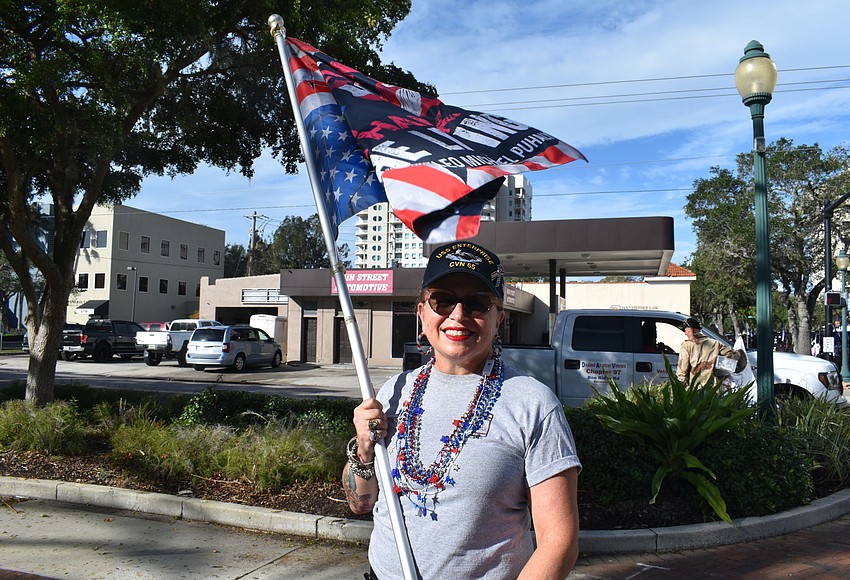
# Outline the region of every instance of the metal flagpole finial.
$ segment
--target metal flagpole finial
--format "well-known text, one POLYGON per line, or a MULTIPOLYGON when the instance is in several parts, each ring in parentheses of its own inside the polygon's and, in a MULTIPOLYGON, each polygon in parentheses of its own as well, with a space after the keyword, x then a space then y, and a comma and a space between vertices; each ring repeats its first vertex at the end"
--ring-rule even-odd
POLYGON ((284 24, 284 20, 282 16, 278 14, 272 14, 268 19, 268 23, 270 27, 270 32, 273 37, 279 33, 286 37, 286 30, 284 24))

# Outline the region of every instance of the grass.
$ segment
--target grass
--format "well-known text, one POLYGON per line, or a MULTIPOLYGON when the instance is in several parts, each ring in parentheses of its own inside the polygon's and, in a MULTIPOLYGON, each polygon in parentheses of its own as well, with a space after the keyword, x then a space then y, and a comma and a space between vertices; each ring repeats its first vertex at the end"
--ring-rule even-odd
MULTIPOLYGON (((192 477, 247 481, 259 490, 274 491, 299 481, 336 482, 345 462, 344 444, 351 434, 350 416, 355 402, 313 401, 205 392, 192 397, 155 395, 125 391, 93 389, 79 385, 57 385, 57 402, 39 409, 23 401, 23 385, 0 390, 0 450, 34 450, 56 455, 74 455, 107 445, 116 464, 148 481, 192 477)), ((744 508, 768 512, 809 501, 813 478, 821 495, 846 487, 850 481, 850 415, 820 401, 781 401, 777 426, 761 429, 755 417, 736 427, 734 405, 720 404, 730 399, 717 393, 695 393, 679 385, 689 403, 680 407, 657 391, 647 391, 638 409, 634 392, 624 397, 585 408, 567 410, 583 462, 582 492, 615 502, 628 495, 632 500, 649 499, 660 489, 659 471, 668 478, 690 468, 709 475, 723 495, 744 496, 756 477, 760 494, 749 495, 744 508), (626 454, 612 466, 611 452, 626 454), (616 431, 643 433, 639 438, 616 431), (704 461, 703 469, 690 456, 704 461), (666 436, 652 433, 667 429, 666 436)), ((740 517, 740 507, 730 508, 728 516, 740 517)))

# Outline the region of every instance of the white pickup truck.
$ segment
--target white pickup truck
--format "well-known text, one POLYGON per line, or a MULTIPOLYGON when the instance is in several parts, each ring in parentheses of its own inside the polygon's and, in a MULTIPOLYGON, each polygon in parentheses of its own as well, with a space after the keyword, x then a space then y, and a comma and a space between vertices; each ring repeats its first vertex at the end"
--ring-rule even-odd
POLYGON ((176 355, 179 366, 188 366, 186 359, 186 351, 189 339, 196 328, 216 326, 223 326, 220 322, 213 320, 183 319, 172 320, 168 331, 154 331, 136 332, 136 343, 144 349, 144 361, 149 366, 157 366, 164 358, 171 358, 176 355))
MULTIPOLYGON (((524 370, 554 390, 564 405, 580 406, 594 394, 594 387, 605 393, 610 377, 623 388, 646 381, 662 382, 668 379, 664 361, 665 355, 675 372, 679 348, 686 336, 678 327, 687 317, 682 313, 640 310, 564 310, 557 315, 550 346, 529 347, 505 345, 503 359, 514 367, 524 370)), ((825 398, 842 406, 846 405, 842 382, 834 364, 821 358, 776 351, 774 355, 774 388, 777 395, 807 395, 825 398)), ((702 331, 709 337, 729 345, 726 340, 705 327, 702 331)), ((752 380, 751 369, 745 369, 746 377, 737 376, 739 382, 749 384, 752 380)), ((756 369, 756 353, 752 351, 747 354, 752 368, 756 369)))
MULTIPOLYGON (((675 372, 679 349, 686 336, 679 326, 688 317, 681 313, 645 310, 604 309, 594 310, 562 310, 556 318, 550 346, 526 346, 504 345, 502 358, 514 367, 524 371, 550 387, 564 405, 578 407, 595 394, 594 387, 601 392, 608 391, 608 380, 612 378, 622 389, 645 382, 665 382, 668 378, 665 356, 675 372)), ((776 351, 774 355, 774 391, 777 395, 817 396, 841 406, 847 406, 841 379, 834 364, 816 357, 776 351)), ((734 383, 741 386, 752 383, 749 396, 755 401, 754 371, 757 361, 756 351, 748 353, 750 366, 741 373, 732 376, 734 383)), ((425 363, 425 355, 413 346, 406 345, 403 367, 406 371, 425 363)), ((728 345, 728 341, 704 327, 705 335, 728 345)))

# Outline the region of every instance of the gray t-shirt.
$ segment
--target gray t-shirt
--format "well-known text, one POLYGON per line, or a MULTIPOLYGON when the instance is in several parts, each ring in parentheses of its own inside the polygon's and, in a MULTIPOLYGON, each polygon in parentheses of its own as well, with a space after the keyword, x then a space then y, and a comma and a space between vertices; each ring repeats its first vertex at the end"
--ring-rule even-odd
MULTIPOLYGON (((419 578, 516 578, 533 552, 527 489, 572 467, 581 468, 572 435, 557 397, 544 385, 505 364, 502 389, 491 415, 478 432, 470 437, 461 451, 450 474, 456 483, 439 493, 435 510, 436 518, 417 516, 415 507, 406 497, 399 496, 419 578)), ((481 375, 447 375, 433 368, 421 405, 420 462, 426 467, 432 463, 442 446, 441 437, 453 431, 452 421, 461 417, 467 410, 481 379, 481 375)), ((382 489, 373 512, 374 525, 369 548, 369 562, 380 580, 389 580, 403 577, 386 504, 386 492, 382 489)), ((391 468, 396 468, 398 449, 396 418, 403 402, 408 400, 418 369, 395 376, 382 386, 378 394, 389 420, 388 450, 391 468)))

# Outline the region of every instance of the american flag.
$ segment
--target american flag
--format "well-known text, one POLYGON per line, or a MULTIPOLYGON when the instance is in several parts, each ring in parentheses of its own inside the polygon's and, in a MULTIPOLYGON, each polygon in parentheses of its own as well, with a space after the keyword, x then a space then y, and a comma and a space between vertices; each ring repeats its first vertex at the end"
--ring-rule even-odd
POLYGON ((340 107, 331 93, 327 84, 311 58, 299 50, 290 48, 289 62, 303 119, 312 151, 304 153, 311 154, 316 162, 322 195, 333 230, 334 239, 338 238, 339 225, 360 211, 378 203, 388 201, 383 186, 378 180, 374 169, 353 137, 340 107))
POLYGON ((296 93, 320 175, 322 191, 337 235, 338 223, 376 203, 388 200, 395 214, 425 242, 435 244, 473 237, 477 234, 483 205, 495 196, 506 175, 548 168, 585 158, 578 150, 546 133, 500 116, 461 109, 411 90, 381 83, 337 61, 307 44, 287 37, 288 62, 296 85, 296 93))

